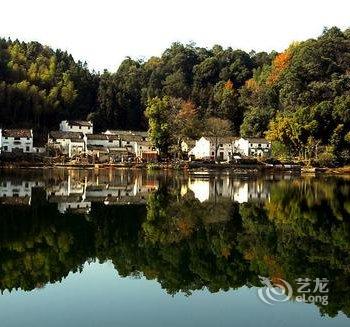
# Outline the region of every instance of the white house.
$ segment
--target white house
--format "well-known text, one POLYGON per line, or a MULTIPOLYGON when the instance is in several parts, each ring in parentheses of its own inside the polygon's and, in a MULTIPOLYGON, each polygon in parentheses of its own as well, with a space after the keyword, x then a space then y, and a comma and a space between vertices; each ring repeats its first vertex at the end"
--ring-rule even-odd
POLYGON ((147 161, 157 160, 159 152, 157 148, 153 146, 152 145, 149 141, 135 141, 134 144, 134 152, 136 157, 143 159, 147 161))
POLYGON ((120 148, 121 146, 121 142, 120 138, 116 135, 110 134, 87 134, 86 137, 87 142, 87 146, 102 146, 106 148, 120 148))
POLYGON ((202 136, 199 140, 197 140, 194 147, 189 151, 189 155, 193 155, 197 159, 209 159, 213 160, 216 157, 218 160, 225 161, 229 160, 233 153, 233 143, 236 138, 234 137, 223 137, 219 138, 202 136), (216 150, 216 156, 214 155, 216 150))
POLYGON ((28 129, 4 129, 0 132, 1 138, 0 143, 2 152, 17 152, 30 153, 34 152, 33 145, 33 134, 32 130, 28 129))
POLYGON ((60 131, 65 132, 77 132, 85 134, 93 134, 93 123, 89 121, 69 120, 71 121, 65 120, 61 122, 59 128, 60 131))
POLYGON ((48 145, 59 150, 63 153, 71 157, 75 155, 80 154, 86 151, 86 137, 83 133, 73 132, 51 131, 48 136, 48 145))
POLYGON ((234 142, 234 151, 246 156, 265 157, 270 156, 271 152, 271 142, 270 142, 263 138, 240 138, 234 142))

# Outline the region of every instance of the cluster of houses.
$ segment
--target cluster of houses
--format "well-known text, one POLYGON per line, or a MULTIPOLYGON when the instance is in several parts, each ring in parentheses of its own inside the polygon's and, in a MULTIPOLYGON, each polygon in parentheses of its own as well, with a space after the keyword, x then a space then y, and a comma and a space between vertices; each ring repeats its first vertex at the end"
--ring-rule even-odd
MULTIPOLYGON (((55 131, 51 131, 48 135, 47 143, 45 147, 34 146, 33 141, 33 131, 29 129, 0 129, 0 153, 43 153, 49 150, 56 156, 61 154, 72 158, 84 154, 89 155, 101 162, 119 161, 123 161, 132 157, 137 158, 143 161, 154 161, 158 159, 159 150, 152 145, 147 136, 147 132, 137 131, 108 130, 102 133, 93 133, 93 123, 89 121, 71 121, 63 120, 59 126, 59 130, 55 131)), ((215 159, 221 161, 229 161, 237 156, 256 157, 268 157, 271 153, 271 143, 265 139, 261 138, 252 138, 222 137, 220 138, 204 136, 197 140, 187 140, 182 142, 181 147, 183 152, 188 154, 189 158, 198 159, 215 159)))
POLYGON ((221 161, 230 161, 230 160, 241 156, 252 157, 269 157, 271 154, 271 142, 270 142, 263 138, 250 138, 228 137, 223 137, 219 138, 202 136, 199 140, 194 141, 190 140, 182 141, 182 151, 188 152, 189 157, 193 157, 195 159, 217 159, 221 161))
POLYGON ((0 153, 42 153, 49 149, 57 155, 61 154, 73 158, 82 154, 90 155, 95 158, 100 162, 108 162, 112 159, 122 161, 128 158, 133 157, 139 158, 146 161, 153 161, 157 159, 159 151, 148 140, 147 132, 135 131, 108 130, 103 133, 94 134, 92 121, 69 121, 65 120, 60 123, 59 130, 49 132, 46 147, 37 147, 33 146, 33 131, 28 129, 0 129, 0 153))

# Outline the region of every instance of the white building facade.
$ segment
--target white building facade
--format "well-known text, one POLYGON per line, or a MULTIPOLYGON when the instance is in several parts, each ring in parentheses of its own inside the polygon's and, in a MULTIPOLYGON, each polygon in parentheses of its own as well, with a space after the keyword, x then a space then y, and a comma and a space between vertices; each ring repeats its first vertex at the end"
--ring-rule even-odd
POLYGON ((51 131, 48 136, 48 143, 49 147, 55 148, 62 152, 62 154, 68 155, 70 157, 86 152, 86 137, 83 133, 73 132, 51 131))
POLYGON ((61 121, 59 128, 60 131, 65 132, 76 132, 86 134, 93 134, 93 126, 92 122, 88 121, 73 121, 63 120, 65 121, 61 121))
POLYGON ((195 159, 206 159, 215 160, 215 156, 218 160, 225 161, 229 160, 232 156, 233 152, 233 143, 235 139, 234 137, 222 137, 224 138, 205 137, 204 136, 197 140, 194 147, 189 151, 189 155, 195 157, 195 159), (216 156, 215 155, 216 150, 216 156))
POLYGON ((27 153, 31 153, 36 152, 33 146, 33 134, 32 130, 26 129, 4 129, 0 131, 1 140, 0 143, 1 148, 1 152, 5 153, 5 152, 9 153, 18 152, 27 153))
POLYGON ((234 142, 234 148, 235 152, 239 153, 245 156, 262 157, 267 157, 271 155, 271 142, 270 142, 263 138, 240 138, 234 142))

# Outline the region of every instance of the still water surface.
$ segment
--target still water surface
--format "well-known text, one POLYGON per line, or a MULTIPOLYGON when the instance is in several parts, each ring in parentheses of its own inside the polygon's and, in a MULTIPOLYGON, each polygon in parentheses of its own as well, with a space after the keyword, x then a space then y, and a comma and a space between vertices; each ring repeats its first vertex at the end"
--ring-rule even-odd
POLYGON ((189 175, 121 170, 92 171, 70 170, 0 172, 0 316, 1 326, 190 326, 349 326, 350 307, 350 180, 343 178, 304 178, 292 176, 235 177, 224 174, 193 174, 189 175), (289 301, 266 304, 258 297, 258 290, 265 290, 259 276, 267 277, 274 283, 285 280, 292 285, 293 293, 289 301), (307 294, 327 296, 328 304, 316 303, 298 303, 295 298, 304 293, 298 290, 300 279, 310 279, 307 294), (326 292, 314 289, 316 280, 322 278, 328 281, 326 292))

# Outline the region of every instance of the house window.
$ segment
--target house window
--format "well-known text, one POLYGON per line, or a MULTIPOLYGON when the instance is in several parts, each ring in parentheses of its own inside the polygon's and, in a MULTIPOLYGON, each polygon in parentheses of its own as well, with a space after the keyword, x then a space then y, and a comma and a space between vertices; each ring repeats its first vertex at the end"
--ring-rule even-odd
POLYGON ((140 146, 140 149, 142 149, 142 146, 140 146))
POLYGON ((4 151, 8 151, 8 146, 4 146, 4 151))
POLYGON ((223 147, 223 144, 220 144, 220 147, 223 147))
POLYGON ((28 138, 27 136, 27 140, 30 140, 29 136, 28 138))
POLYGON ((213 157, 214 155, 214 151, 213 150, 211 154, 212 154, 213 157))
POLYGON ((253 144, 250 144, 250 147, 253 147, 253 144))
POLYGON ((5 137, 6 140, 8 140, 8 137, 5 137))
POLYGON ((29 152, 29 146, 26 146, 26 152, 29 152))
POLYGON ((19 137, 15 137, 14 140, 18 140, 17 141, 21 139, 19 137))
POLYGON ((258 147, 261 147, 261 144, 258 144, 258 147))
POLYGON ((130 144, 130 142, 128 141, 125 143, 130 144))
POLYGON ((79 129, 81 129, 81 126, 79 126, 79 129))

